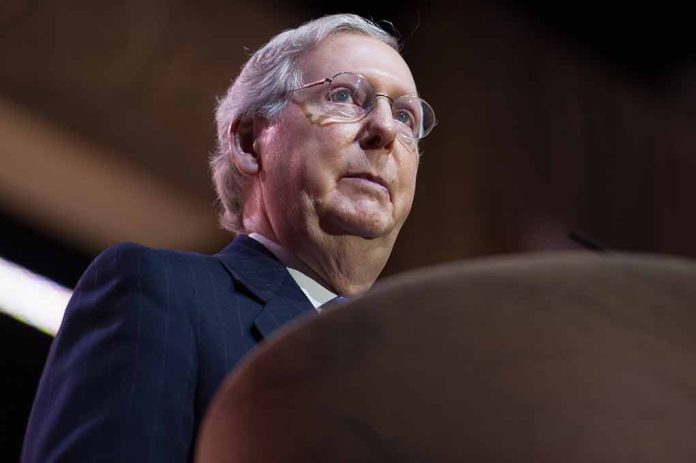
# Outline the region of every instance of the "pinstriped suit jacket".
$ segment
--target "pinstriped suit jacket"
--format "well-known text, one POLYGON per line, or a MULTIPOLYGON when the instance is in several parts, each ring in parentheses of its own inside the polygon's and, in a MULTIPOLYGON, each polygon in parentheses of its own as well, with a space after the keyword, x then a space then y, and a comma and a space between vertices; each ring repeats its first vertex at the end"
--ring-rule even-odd
POLYGON ((179 462, 190 460, 198 426, 216 389, 245 353, 279 326, 303 313, 314 313, 311 304, 281 263, 259 243, 246 236, 240 236, 216 256, 151 249, 135 244, 120 244, 106 250, 90 266, 80 280, 66 311, 62 325, 52 345, 33 407, 23 448, 22 462, 82 461, 179 462))

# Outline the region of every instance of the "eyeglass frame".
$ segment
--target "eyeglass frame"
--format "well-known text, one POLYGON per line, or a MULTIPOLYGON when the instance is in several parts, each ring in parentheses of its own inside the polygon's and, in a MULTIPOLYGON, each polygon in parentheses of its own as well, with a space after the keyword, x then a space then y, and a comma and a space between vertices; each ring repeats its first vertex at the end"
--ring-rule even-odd
POLYGON ((342 74, 351 74, 357 76, 365 81, 373 91, 374 96, 374 100, 369 110, 354 121, 358 121, 365 117, 374 109, 376 102, 378 96, 384 97, 390 101, 390 108, 399 98, 408 97, 415 98, 426 104, 431 110, 433 117, 433 122, 430 128, 421 137, 404 135, 409 141, 416 142, 420 141, 428 135, 438 123, 434 110, 428 102, 418 96, 412 95, 402 95, 395 99, 386 94, 374 91, 374 87, 366 77, 361 74, 348 71, 342 71, 335 74, 331 77, 327 77, 317 81, 305 84, 297 88, 289 90, 289 93, 291 93, 327 83, 331 85, 336 78, 338 76, 342 74))

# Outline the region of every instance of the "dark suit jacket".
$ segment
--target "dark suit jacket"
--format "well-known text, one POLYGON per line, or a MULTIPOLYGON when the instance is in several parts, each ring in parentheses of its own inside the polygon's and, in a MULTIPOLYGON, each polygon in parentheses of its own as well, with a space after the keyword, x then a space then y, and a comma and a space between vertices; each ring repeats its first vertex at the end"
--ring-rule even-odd
POLYGON ((219 254, 212 256, 153 249, 134 244, 120 244, 106 250, 90 266, 80 280, 66 311, 62 325, 51 348, 34 403, 23 448, 23 462, 83 461, 156 462, 182 462, 192 458, 197 429, 209 402, 224 378, 247 352, 279 326, 303 313, 314 313, 311 304, 281 263, 259 243, 247 236, 240 236, 219 254))

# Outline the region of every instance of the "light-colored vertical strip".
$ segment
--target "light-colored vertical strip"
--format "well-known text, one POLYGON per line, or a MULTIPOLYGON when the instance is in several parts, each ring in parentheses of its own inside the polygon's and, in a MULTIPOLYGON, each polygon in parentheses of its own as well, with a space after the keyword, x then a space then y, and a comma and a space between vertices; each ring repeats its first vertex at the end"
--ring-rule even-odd
POLYGON ((61 323, 65 309, 72 293, 70 290, 46 278, 36 274, 20 266, 0 258, 0 311, 1 311, 50 335, 55 335, 61 323))

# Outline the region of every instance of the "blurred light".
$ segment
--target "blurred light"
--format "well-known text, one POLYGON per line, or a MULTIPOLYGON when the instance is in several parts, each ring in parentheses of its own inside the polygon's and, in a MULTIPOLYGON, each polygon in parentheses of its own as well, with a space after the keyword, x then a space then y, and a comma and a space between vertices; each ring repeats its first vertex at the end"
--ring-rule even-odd
POLYGON ((44 277, 33 273, 22 267, 0 258, 0 310, 24 323, 31 325, 48 334, 55 335, 60 325, 66 307, 72 291, 44 277))

